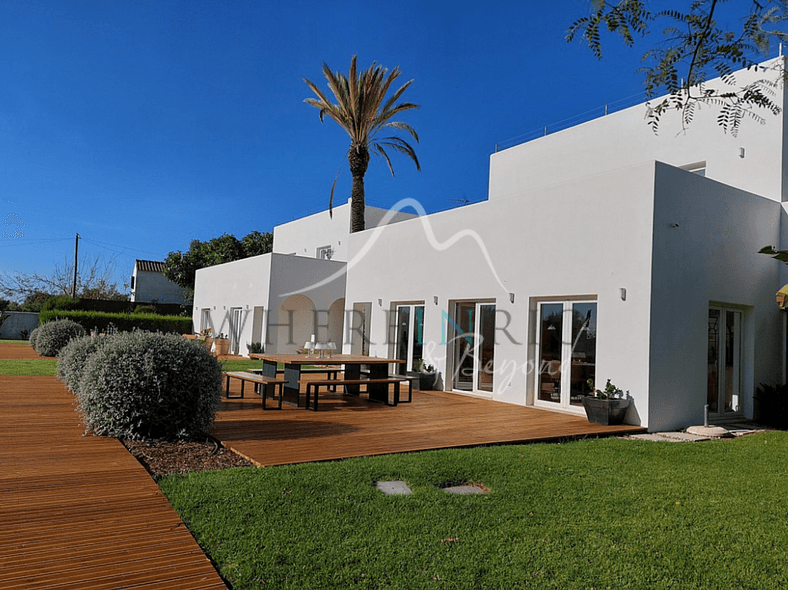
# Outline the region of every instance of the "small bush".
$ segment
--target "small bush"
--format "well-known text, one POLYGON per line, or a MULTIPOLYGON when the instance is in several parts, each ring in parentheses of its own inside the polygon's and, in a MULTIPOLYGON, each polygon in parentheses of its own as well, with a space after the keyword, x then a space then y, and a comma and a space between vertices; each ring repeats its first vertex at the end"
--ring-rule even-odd
POLYGON ((60 295, 51 297, 44 302, 40 311, 63 310, 76 310, 80 309, 80 304, 79 300, 67 295, 60 295))
POLYGON ((88 357, 81 378, 76 386, 77 399, 88 431, 100 435, 138 439, 176 439, 206 434, 214 419, 221 393, 221 365, 207 350, 178 335, 137 331, 105 337, 106 342, 88 357))
POLYGON ((31 332, 29 336, 29 341, 30 345, 34 348, 35 351, 36 345, 36 341, 38 333, 38 328, 34 328, 31 332))
POLYGON ((34 348, 39 355, 53 357, 58 355, 60 351, 71 339, 86 335, 85 329, 79 324, 67 319, 63 319, 45 323, 37 328, 37 334, 34 348))
POLYGON ((107 338, 92 336, 85 336, 72 339, 60 352, 58 361, 57 376, 64 384, 68 388, 73 392, 77 391, 79 383, 84 373, 85 366, 89 357, 97 350, 107 342, 107 338))

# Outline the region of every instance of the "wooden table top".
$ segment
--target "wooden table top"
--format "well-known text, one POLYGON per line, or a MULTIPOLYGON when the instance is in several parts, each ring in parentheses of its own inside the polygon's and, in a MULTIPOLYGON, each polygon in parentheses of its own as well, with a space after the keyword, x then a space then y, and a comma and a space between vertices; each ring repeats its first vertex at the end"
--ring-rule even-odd
POLYGON ((361 355, 339 354, 335 354, 330 357, 320 357, 312 355, 308 357, 302 354, 249 353, 249 358, 262 360, 286 364, 307 365, 331 365, 354 364, 378 364, 403 363, 406 361, 399 359, 391 359, 383 357, 373 357, 361 355))

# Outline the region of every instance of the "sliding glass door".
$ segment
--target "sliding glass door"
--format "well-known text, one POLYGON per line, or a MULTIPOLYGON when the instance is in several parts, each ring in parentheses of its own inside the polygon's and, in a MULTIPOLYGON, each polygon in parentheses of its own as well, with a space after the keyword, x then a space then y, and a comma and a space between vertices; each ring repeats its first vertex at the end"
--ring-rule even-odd
POLYGON ((459 302, 455 304, 453 323, 453 335, 451 339, 453 351, 452 383, 455 390, 470 392, 474 391, 493 392, 495 331, 495 305, 491 303, 459 302))
POLYGON ((596 354, 597 304, 592 301, 552 301, 538 303, 538 322, 537 337, 538 365, 536 389, 536 397, 537 403, 567 407, 582 406, 582 397, 591 391, 587 381, 595 379, 596 354))

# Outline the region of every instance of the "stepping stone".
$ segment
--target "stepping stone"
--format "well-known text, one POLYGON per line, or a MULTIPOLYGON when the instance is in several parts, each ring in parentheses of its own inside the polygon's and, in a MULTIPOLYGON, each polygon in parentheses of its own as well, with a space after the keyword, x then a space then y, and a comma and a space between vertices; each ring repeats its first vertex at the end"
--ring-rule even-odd
POLYGON ((393 481, 381 481, 377 482, 376 487, 385 495, 411 495, 412 493, 406 482, 399 480, 393 481))
POLYGON ((486 493, 483 489, 478 486, 474 485, 462 485, 444 488, 443 489, 445 492, 453 494, 462 495, 483 494, 486 493))
POLYGON ((725 428, 718 426, 692 426, 686 429, 686 432, 694 435, 712 438, 732 437, 733 435, 725 428))

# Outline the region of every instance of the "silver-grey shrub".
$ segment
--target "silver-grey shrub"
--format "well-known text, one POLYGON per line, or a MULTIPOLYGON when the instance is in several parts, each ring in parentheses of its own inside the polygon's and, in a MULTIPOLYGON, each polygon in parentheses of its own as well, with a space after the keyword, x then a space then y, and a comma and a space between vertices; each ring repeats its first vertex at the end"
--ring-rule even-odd
POLYGON ((206 349, 179 335, 137 331, 121 333, 104 337, 106 342, 88 356, 80 379, 74 388, 87 431, 99 435, 136 439, 175 439, 205 435, 213 422, 220 398, 222 381, 220 364, 206 349))
POLYGON ((37 328, 33 329, 30 334, 28 339, 30 344, 34 349, 35 351, 35 345, 38 333, 38 326, 37 328))
POLYGON ((78 384, 82 377, 88 358, 109 340, 104 337, 87 335, 79 338, 74 338, 61 350, 58 358, 57 373, 58 378, 73 392, 77 391, 78 384))
POLYGON ((84 336, 86 333, 85 329, 79 324, 69 319, 62 319, 45 323, 37 328, 37 334, 35 340, 34 348, 37 353, 42 356, 54 357, 58 355, 60 351, 71 339, 84 336))

